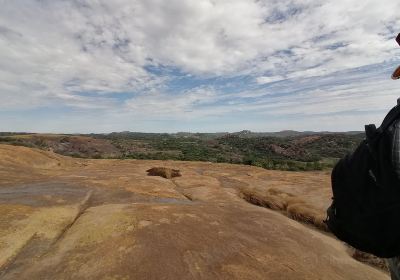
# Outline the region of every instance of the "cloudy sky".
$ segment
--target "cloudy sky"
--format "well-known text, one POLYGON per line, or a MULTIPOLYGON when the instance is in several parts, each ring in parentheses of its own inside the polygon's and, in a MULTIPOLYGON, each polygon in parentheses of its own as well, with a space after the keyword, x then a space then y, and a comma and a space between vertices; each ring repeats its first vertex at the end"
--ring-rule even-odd
POLYGON ((335 131, 362 130, 365 123, 379 123, 400 95, 400 81, 391 81, 390 74, 400 63, 400 48, 393 39, 400 31, 400 1, 388 0, 117 0, 110 1, 93 0, 0 0, 0 131, 63 132, 74 133, 123 131, 170 132, 183 131, 202 132, 250 130, 254 131, 305 130, 326 130, 335 131))

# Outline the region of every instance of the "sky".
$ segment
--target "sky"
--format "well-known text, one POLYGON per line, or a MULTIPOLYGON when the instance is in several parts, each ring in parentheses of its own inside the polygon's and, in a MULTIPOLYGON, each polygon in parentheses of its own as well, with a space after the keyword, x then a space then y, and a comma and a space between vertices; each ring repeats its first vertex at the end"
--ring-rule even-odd
POLYGON ((166 132, 186 131, 191 132, 277 131, 284 130, 340 131, 363 130, 365 124, 374 123, 379 124, 400 95, 400 81, 390 80, 391 73, 400 63, 400 48, 394 39, 400 31, 400 1, 386 0, 166 0, 68 0, 0 0, 0 131, 71 133, 104 133, 117 131, 166 132))

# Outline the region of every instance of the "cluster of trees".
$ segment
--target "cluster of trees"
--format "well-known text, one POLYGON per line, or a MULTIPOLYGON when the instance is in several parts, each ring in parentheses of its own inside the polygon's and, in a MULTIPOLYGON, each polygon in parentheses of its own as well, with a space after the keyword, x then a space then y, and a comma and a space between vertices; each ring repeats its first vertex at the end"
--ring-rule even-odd
POLYGON ((305 162, 290 160, 268 159, 262 159, 246 158, 243 160, 243 164, 261 167, 266 169, 275 170, 298 171, 303 171, 322 170, 326 168, 332 167, 332 164, 323 163, 319 161, 315 161, 305 162))
POLYGON ((341 157, 348 152, 352 151, 357 144, 362 140, 362 135, 353 135, 329 134, 323 135, 315 141, 313 141, 303 144, 298 144, 301 136, 291 137, 241 137, 237 135, 228 134, 213 138, 208 135, 204 138, 200 135, 191 136, 183 135, 179 136, 166 134, 132 134, 128 137, 116 134, 111 137, 114 144, 118 147, 130 147, 129 144, 136 145, 137 141, 141 141, 142 145, 146 142, 146 147, 145 151, 135 152, 129 151, 129 148, 122 152, 124 158, 167 160, 175 160, 221 162, 258 166, 267 169, 297 171, 301 171, 320 170, 333 167, 337 159, 341 157), (280 153, 273 149, 272 146, 277 147, 280 153), (123 141, 124 145, 120 145, 123 141))

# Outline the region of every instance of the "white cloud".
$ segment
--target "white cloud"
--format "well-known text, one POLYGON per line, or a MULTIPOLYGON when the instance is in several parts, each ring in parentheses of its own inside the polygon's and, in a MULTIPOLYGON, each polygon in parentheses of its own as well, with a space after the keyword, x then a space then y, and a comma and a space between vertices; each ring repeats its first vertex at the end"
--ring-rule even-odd
POLYGON ((261 76, 256 78, 256 82, 259 84, 265 84, 274 82, 283 80, 285 78, 281 76, 261 76))
MULTIPOLYGON (((119 114, 132 116, 136 119, 140 118, 151 119, 175 120, 190 119, 207 116, 213 113, 206 105, 212 105, 225 96, 221 93, 219 93, 210 87, 200 87, 193 90, 185 91, 181 93, 172 95, 167 93, 157 91, 139 95, 126 101, 127 106, 124 111, 119 111, 119 114)), ((223 112, 228 112, 231 110, 226 108, 223 112)), ((214 112, 221 115, 222 111, 214 112)))
MULTIPOLYGON (((215 90, 212 85, 188 86, 175 92, 167 83, 175 79, 173 73, 157 73, 149 70, 150 65, 156 70, 161 66, 177 70, 198 80, 215 77, 228 78, 249 75, 256 84, 266 86, 275 81, 300 81, 307 78, 332 75, 336 72, 400 59, 400 53, 392 37, 400 30, 400 1, 386 0, 377 1, 321 0, 260 0, 256 1, 240 0, 171 0, 59 1, 55 0, 25 1, 2 1, 0 13, 0 110, 24 110, 57 104, 91 110, 95 109, 146 115, 151 112, 167 115, 199 117, 229 114, 233 112, 273 108, 281 113, 294 111, 281 109, 300 96, 266 98, 262 101, 248 101, 265 95, 262 89, 254 90, 251 85, 238 92, 235 100, 222 90, 215 90), (130 97, 123 101, 118 99, 118 93, 130 93, 130 97)), ((348 91, 333 85, 329 91, 315 91, 311 94, 305 89, 301 108, 296 111, 302 114, 318 113, 322 108, 316 100, 327 98, 332 101, 331 111, 363 109, 370 110, 376 103, 382 109, 395 94, 392 86, 386 86, 386 95, 374 96, 371 90, 379 90, 377 86, 357 83, 348 91), (361 96, 364 100, 356 106, 353 101, 361 96)))

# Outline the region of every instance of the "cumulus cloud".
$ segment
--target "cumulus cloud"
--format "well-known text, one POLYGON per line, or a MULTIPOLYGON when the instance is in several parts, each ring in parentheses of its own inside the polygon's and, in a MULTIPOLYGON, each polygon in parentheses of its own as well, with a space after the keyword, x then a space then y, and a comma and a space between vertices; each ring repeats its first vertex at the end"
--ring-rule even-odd
MULTIPOLYGON (((0 109, 17 115, 21 110, 59 106, 78 108, 82 118, 91 110, 106 112, 110 118, 125 115, 145 119, 152 113, 164 118, 190 119, 228 116, 240 111, 256 116, 261 109, 282 116, 295 113, 303 115, 358 110, 386 109, 395 96, 395 86, 380 81, 384 76, 375 69, 373 65, 390 65, 400 60, 400 55, 393 38, 400 29, 400 2, 388 0, 377 1, 321 0, 259 0, 255 1, 241 0, 170 0, 117 0, 113 1, 91 0, 62 1, 58 0, 3 1, 0 13, 0 109), (354 80, 360 76, 359 71, 375 74, 367 77, 370 81, 354 80), (340 84, 329 76, 340 78, 341 72, 350 76, 340 84), (292 109, 294 102, 301 102, 302 106, 292 109), (372 91, 383 91, 382 95, 374 95, 372 91)), ((10 129, 13 124, 0 123, 0 129, 10 129)))

